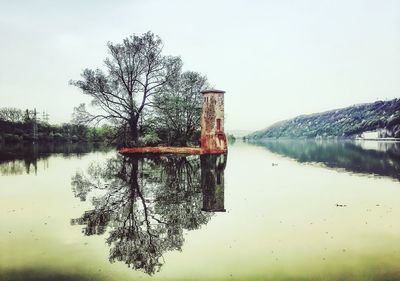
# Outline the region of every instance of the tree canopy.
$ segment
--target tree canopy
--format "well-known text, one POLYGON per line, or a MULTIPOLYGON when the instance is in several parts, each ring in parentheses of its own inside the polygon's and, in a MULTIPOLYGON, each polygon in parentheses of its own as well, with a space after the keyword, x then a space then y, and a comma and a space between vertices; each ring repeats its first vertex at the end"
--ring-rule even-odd
POLYGON ((168 144, 187 145, 189 141, 194 141, 193 137, 197 136, 197 140, 200 137, 195 134, 200 126, 202 100, 201 91, 208 87, 207 78, 196 72, 191 71, 187 71, 180 74, 177 78, 177 80, 167 85, 162 93, 155 98, 155 102, 154 104, 157 122, 160 132, 168 144))
POLYGON ((74 117, 77 122, 100 122, 106 120, 119 128, 120 136, 124 145, 135 146, 139 145, 139 138, 141 134, 155 134, 166 142, 182 142, 177 135, 184 139, 189 139, 200 126, 200 92, 208 83, 205 77, 195 72, 182 72, 182 60, 176 56, 168 56, 163 54, 163 45, 162 40, 151 32, 141 35, 132 35, 124 39, 122 43, 115 44, 111 42, 107 44, 109 56, 104 60, 105 69, 85 69, 82 74, 82 79, 69 82, 83 91, 82 92, 92 98, 91 105, 96 108, 94 112, 89 112, 84 104, 75 108, 74 117), (165 131, 171 132, 165 135, 165 131))
POLYGON ((0 108, 0 120, 4 121, 15 122, 24 122, 24 112, 20 109, 9 107, 3 107, 5 108, 0 108))

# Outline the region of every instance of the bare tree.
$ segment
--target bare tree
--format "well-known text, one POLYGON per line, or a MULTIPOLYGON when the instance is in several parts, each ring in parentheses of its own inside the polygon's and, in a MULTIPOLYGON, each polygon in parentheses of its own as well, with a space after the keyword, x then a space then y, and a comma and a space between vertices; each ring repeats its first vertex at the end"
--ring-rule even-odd
POLYGON ((16 108, 6 107, 0 109, 0 120, 12 122, 24 122, 24 114, 22 110, 16 108))
POLYGON ((153 97, 161 93, 164 85, 173 80, 179 75, 182 64, 179 57, 166 56, 162 54, 163 45, 161 39, 149 31, 141 36, 133 35, 123 40, 121 44, 108 43, 109 56, 104 61, 106 71, 100 70, 85 69, 82 74, 82 80, 69 82, 82 90, 84 94, 92 97, 92 105, 97 108, 96 113, 89 113, 83 105, 76 108, 75 116, 82 122, 99 122, 103 120, 107 120, 124 128, 126 128, 127 144, 133 146, 138 146, 139 131, 138 126, 139 120, 145 109, 151 102, 153 97))

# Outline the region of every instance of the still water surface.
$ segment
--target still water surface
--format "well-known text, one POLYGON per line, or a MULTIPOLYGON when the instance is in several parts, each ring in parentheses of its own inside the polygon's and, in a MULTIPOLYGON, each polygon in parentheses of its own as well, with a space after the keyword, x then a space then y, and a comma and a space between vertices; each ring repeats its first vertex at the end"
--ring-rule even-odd
POLYGON ((0 280, 225 280, 400 280, 400 163, 400 143, 362 142, 267 141, 259 144, 237 143, 230 146, 228 155, 148 158, 123 158, 111 149, 91 146, 1 147, 0 154, 0 280))

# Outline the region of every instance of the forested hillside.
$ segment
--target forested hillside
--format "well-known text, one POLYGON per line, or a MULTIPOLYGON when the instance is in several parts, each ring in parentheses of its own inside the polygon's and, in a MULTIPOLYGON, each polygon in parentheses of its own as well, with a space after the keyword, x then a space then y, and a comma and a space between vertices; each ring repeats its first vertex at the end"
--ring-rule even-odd
POLYGON ((372 103, 356 105, 341 109, 308 115, 303 115, 292 119, 279 122, 263 130, 257 131, 249 136, 257 139, 264 138, 327 138, 334 137, 353 138, 359 136, 364 132, 373 131, 378 131, 380 137, 391 137, 400 138, 400 99, 395 99, 388 101, 379 101, 372 103))

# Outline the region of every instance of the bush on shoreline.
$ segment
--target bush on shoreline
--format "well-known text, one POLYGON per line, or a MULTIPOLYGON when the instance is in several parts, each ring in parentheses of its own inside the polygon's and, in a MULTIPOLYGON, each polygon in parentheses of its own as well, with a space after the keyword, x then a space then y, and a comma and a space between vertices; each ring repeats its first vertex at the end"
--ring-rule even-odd
MULTIPOLYGON (((89 142, 97 142, 112 143, 114 138, 115 132, 114 128, 106 125, 99 127, 90 127, 83 125, 78 125, 66 123, 61 125, 51 125, 47 123, 38 123, 37 142, 44 143, 48 142, 53 143, 66 143, 89 142)), ((2 142, 10 144, 22 142, 34 142, 33 130, 33 126, 32 122, 15 122, 0 120, 0 142, 2 142)))

